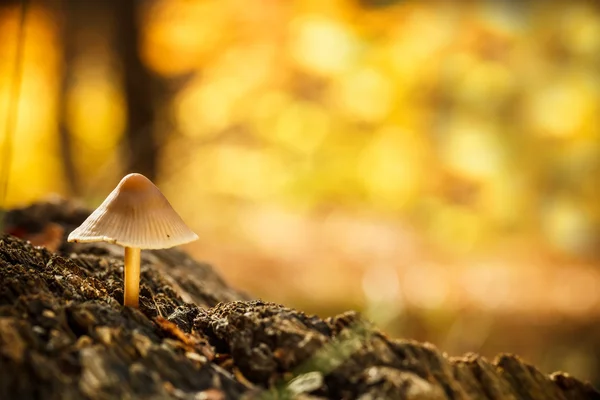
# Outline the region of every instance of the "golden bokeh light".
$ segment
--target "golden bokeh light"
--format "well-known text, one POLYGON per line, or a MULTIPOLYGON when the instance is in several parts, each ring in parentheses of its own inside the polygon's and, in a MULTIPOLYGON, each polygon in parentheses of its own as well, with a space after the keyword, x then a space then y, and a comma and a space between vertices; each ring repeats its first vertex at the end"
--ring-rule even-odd
POLYGON ((450 170, 462 176, 478 181, 488 181, 503 167, 505 158, 500 140, 496 132, 497 128, 471 117, 458 116, 449 122, 446 141, 444 149, 443 159, 450 170))
POLYGON ((352 30, 348 28, 340 21, 317 15, 305 15, 297 17, 292 23, 290 35, 291 37, 290 50, 292 58, 298 66, 310 72, 325 76, 329 76, 343 72, 352 64, 358 55, 359 47, 358 39, 352 34, 352 30))
POLYGON ((338 108, 350 119, 367 122, 371 122, 376 123, 382 120, 389 114, 393 107, 394 103, 394 86, 390 80, 376 69, 367 67, 363 67, 342 75, 338 83, 337 89, 334 95, 338 108))
POLYGON ((423 142, 423 137, 413 132, 397 127, 388 126, 382 128, 364 151, 359 162, 360 173, 373 203, 389 207, 394 210, 401 210, 420 193, 426 178, 425 168, 427 144, 423 142))
POLYGON ((216 1, 166 1, 162 0, 148 6, 145 11, 146 21, 141 50, 142 55, 147 65, 157 72, 167 76, 171 76, 188 72, 203 64, 222 40, 228 24, 226 10, 216 1))
MULTIPOLYGON (((59 85, 55 78, 59 70, 58 62, 59 56, 57 49, 58 33, 51 15, 44 8, 33 7, 28 22, 25 27, 23 57, 23 73, 16 107, 18 111, 12 143, 9 185, 5 204, 10 205, 21 204, 33 201, 51 192, 62 192, 60 161, 57 155, 58 149, 56 138, 58 128, 55 120, 56 106, 56 95, 59 85), (27 184, 21 184, 22 177, 27 177, 27 184)), ((4 18, 0 18, 0 35, 4 40, 5 45, 0 46, 0 122, 0 130, 3 134, 1 143, 2 147, 7 144, 9 132, 5 132, 9 102, 14 101, 11 89, 15 78, 15 60, 18 26, 18 7, 10 8, 4 18)))
POLYGON ((68 123, 75 137, 82 147, 90 149, 97 153, 114 148, 119 142, 125 128, 125 103, 115 76, 111 77, 107 71, 97 67, 81 65, 78 69, 76 79, 82 81, 68 93, 68 123))

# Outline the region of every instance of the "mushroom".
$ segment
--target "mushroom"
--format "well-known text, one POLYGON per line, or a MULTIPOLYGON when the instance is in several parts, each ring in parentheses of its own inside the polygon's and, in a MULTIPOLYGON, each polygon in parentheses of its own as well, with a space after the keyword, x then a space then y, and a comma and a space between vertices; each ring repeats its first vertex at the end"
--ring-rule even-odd
POLYGON ((102 241, 117 244, 125 248, 124 277, 124 305, 137 308, 139 303, 140 257, 141 249, 158 249, 167 248, 190 242, 199 239, 197 235, 189 229, 157 187, 146 177, 137 173, 132 173, 124 177, 117 186, 97 209, 77 228, 68 237, 68 242, 85 243, 102 241))

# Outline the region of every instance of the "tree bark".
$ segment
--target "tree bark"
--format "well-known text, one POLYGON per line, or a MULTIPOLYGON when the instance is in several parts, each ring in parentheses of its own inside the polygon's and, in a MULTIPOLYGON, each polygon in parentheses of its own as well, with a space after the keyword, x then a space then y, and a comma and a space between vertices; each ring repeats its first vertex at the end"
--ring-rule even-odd
POLYGON ((10 230, 27 239, 55 248, 55 253, 11 235, 0 236, 0 399, 101 399, 124 398, 164 399, 421 399, 600 399, 600 393, 589 385, 563 373, 545 375, 513 355, 500 355, 492 363, 472 353, 463 357, 449 358, 432 346, 408 340, 390 338, 352 311, 332 318, 321 319, 281 305, 254 300, 244 293, 229 287, 209 265, 196 262, 184 253, 174 249, 142 252, 140 309, 123 308, 123 249, 113 244, 66 244, 64 235, 84 220, 89 212, 70 203, 57 201, 8 212, 6 222, 10 230), (59 229, 47 230, 48 225, 59 229))

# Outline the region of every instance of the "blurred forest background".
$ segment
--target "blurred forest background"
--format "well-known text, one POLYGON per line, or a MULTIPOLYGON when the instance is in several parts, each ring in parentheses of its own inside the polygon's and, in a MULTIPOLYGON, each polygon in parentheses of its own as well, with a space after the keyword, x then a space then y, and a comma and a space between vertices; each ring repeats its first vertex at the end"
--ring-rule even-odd
POLYGON ((0 120, 3 172, 9 179, 3 206, 23 205, 53 193, 81 199, 94 208, 127 172, 140 172, 154 180, 201 239, 185 248, 197 258, 214 264, 230 283, 256 296, 326 316, 351 308, 359 309, 391 335, 430 341, 453 356, 472 350, 490 357, 499 352, 516 352, 546 372, 562 369, 600 385, 600 5, 593 1, 506 1, 282 0, 25 0, 23 67, 14 135, 4 130, 15 80, 22 2, 1 0, 0 5, 0 120))

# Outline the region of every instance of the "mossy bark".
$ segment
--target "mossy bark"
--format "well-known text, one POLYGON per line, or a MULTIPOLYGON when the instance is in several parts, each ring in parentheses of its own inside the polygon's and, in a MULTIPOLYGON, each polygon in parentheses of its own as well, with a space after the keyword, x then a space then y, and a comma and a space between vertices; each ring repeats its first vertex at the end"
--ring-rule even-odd
MULTIPOLYGON (((353 311, 325 320, 280 305, 253 300, 247 295, 228 286, 209 265, 198 263, 179 250, 146 251, 142 253, 140 309, 123 308, 123 249, 107 244, 70 244, 63 241, 54 253, 13 236, 3 235, 0 239, 0 399, 103 399, 126 398, 163 399, 282 399, 286 398, 381 399, 600 399, 600 394, 589 385, 562 373, 546 376, 513 355, 500 355, 492 363, 474 354, 450 359, 430 345, 407 340, 389 338, 353 311)), ((25 237, 51 223, 61 225, 67 233, 87 216, 87 211, 64 202, 36 204, 26 209, 13 211, 6 216, 9 229, 25 237)))

